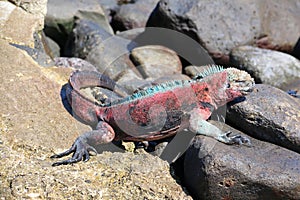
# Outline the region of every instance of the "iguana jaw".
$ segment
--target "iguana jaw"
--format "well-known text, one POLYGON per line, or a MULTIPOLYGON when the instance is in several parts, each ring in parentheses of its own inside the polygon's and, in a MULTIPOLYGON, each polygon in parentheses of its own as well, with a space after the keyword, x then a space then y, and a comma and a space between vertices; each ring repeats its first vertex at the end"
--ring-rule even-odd
POLYGON ((239 70, 235 68, 228 68, 224 70, 227 72, 227 80, 228 82, 227 89, 241 93, 242 95, 246 95, 253 91, 253 89, 255 85, 254 79, 252 78, 251 77, 247 72, 239 70))

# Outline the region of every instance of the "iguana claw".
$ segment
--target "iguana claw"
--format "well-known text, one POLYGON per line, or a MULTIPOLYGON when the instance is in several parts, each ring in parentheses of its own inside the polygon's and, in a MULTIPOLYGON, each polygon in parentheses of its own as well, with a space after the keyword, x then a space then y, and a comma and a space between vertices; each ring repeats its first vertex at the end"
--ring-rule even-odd
POLYGON ((244 136, 240 135, 235 135, 231 136, 229 135, 233 133, 230 131, 226 132, 225 132, 222 137, 223 137, 226 142, 226 143, 231 144, 236 144, 240 145, 244 144, 248 146, 251 146, 251 142, 250 139, 244 136))
POLYGON ((82 160, 85 162, 89 160, 90 158, 89 151, 93 151, 93 152, 97 153, 96 149, 93 147, 89 145, 80 137, 79 136, 73 144, 71 148, 64 152, 52 156, 49 158, 60 158, 68 155, 72 153, 74 153, 73 154, 72 158, 65 160, 53 163, 52 166, 56 166, 70 164, 78 162, 82 160))

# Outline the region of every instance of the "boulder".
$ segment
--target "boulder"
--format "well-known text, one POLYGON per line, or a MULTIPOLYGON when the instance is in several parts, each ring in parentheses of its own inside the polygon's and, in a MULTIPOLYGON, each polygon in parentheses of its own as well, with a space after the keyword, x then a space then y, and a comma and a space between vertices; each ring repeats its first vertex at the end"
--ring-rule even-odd
MULTIPOLYGON (((234 146, 228 145, 218 142, 214 139, 202 136, 197 136, 193 141, 190 147, 187 151, 184 160, 184 181, 186 186, 194 199, 205 199, 209 200, 220 199, 241 199, 245 200, 260 199, 299 199, 300 195, 300 167, 300 154, 272 144, 251 138, 252 146, 234 146)), ((213 122, 224 131, 242 134, 242 133, 220 122, 213 122)))
POLYGON ((269 85, 257 84, 255 87, 254 91, 247 96, 245 101, 229 106, 228 108, 226 117, 231 125, 254 137, 264 141, 270 142, 294 151, 300 153, 300 108, 299 99, 289 95, 285 92, 269 85))
POLYGON ((76 120, 63 106, 61 93, 62 86, 67 83, 71 68, 52 67, 46 68, 41 67, 25 52, 10 45, 0 38, 0 61, 0 78, 2 86, 0 90, 1 97, 0 118, 0 153, 1 157, 0 164, 0 198, 5 199, 66 199, 70 198, 81 199, 93 198, 98 199, 191 199, 176 182, 169 173, 169 164, 156 157, 143 153, 136 154, 130 153, 118 153, 121 149, 112 144, 103 145, 103 151, 109 151, 93 157, 86 163, 78 163, 73 165, 56 167, 50 166, 54 161, 49 158, 53 154, 64 150, 70 146, 77 136, 90 128, 76 120), (156 163, 150 166, 149 163, 156 163))
POLYGON ((233 49, 230 54, 230 63, 235 67, 249 72, 257 83, 262 83, 271 85, 277 87, 281 88, 284 84, 288 84, 300 78, 300 61, 292 56, 284 53, 272 50, 264 49, 259 48, 251 46, 241 46, 233 49))
POLYGON ((145 27, 147 21, 151 13, 155 7, 159 0, 139 0, 132 3, 122 4, 119 9, 113 17, 112 21, 112 25, 115 31, 118 30, 118 31, 122 31, 132 29, 145 27))
POLYGON ((20 45, 25 45, 32 48, 34 47, 34 40, 33 35, 37 32, 42 30, 43 26, 43 22, 44 18, 42 14, 40 15, 36 14, 32 14, 23 10, 23 9, 9 2, 5 1, 0 1, 0 37, 12 43, 20 45))
POLYGON ((60 47, 64 47, 66 40, 68 36, 71 32, 76 19, 82 19, 91 20, 95 23, 102 27, 103 29, 112 34, 113 32, 103 11, 99 3, 95 0, 88 0, 84 1, 78 0, 67 0, 63 1, 59 0, 48 0, 47 9, 47 14, 45 18, 45 28, 44 30, 47 36, 51 37, 54 41, 58 43, 60 47))
POLYGON ((232 48, 243 45, 252 44, 261 47, 291 52, 299 37, 300 27, 300 6, 297 0, 285 2, 278 0, 273 1, 247 0, 246 1, 232 0, 213 1, 207 0, 161 0, 152 13, 147 23, 147 27, 163 27, 182 32, 196 40, 207 49, 217 63, 228 64, 229 59, 228 54, 232 48))
POLYGON ((182 67, 181 62, 177 54, 172 50, 163 46, 155 45, 148 45, 139 47, 133 49, 131 53, 131 58, 133 62, 136 66, 141 74, 142 74, 143 78, 147 78, 149 77, 153 78, 157 78, 168 75, 179 74, 182 72, 182 67))

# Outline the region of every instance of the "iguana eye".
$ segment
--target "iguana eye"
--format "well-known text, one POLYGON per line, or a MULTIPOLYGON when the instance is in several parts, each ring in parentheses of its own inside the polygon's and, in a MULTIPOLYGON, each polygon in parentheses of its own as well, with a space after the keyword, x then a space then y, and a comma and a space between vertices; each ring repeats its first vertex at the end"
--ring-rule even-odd
POLYGON ((231 85, 229 84, 231 83, 227 83, 227 88, 230 88, 231 85))

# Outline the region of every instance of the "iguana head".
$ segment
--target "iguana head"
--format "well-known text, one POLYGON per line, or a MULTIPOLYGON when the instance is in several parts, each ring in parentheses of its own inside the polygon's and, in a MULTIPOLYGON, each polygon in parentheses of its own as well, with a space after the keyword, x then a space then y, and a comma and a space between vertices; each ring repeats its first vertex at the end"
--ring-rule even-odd
POLYGON ((208 66, 206 70, 199 74, 199 75, 195 77, 201 81, 205 81, 209 87, 209 92, 212 100, 215 107, 221 106, 233 100, 238 97, 244 96, 248 94, 252 91, 255 84, 254 80, 247 72, 234 68, 228 68, 224 69, 219 66, 214 65, 212 66, 208 66))

